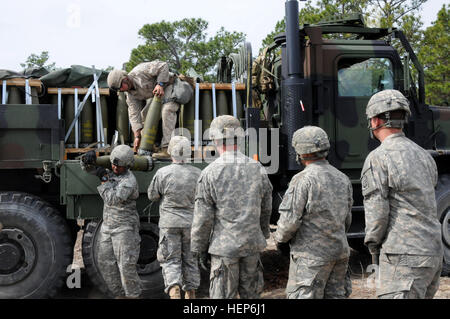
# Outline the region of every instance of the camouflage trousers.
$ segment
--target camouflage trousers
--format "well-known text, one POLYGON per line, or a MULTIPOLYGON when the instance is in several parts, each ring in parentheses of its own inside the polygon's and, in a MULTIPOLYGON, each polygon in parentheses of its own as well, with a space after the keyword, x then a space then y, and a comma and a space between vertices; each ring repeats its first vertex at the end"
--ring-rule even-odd
POLYGON ((429 299, 433 298, 439 287, 439 283, 442 266, 442 256, 428 256, 397 254, 386 254, 382 252, 380 255, 379 274, 379 288, 377 288, 377 297, 381 299, 429 299))
POLYGON ((180 107, 178 103, 174 102, 168 102, 162 105, 162 130, 163 136, 161 142, 161 147, 168 147, 169 142, 171 138, 172 133, 175 128, 177 120, 177 112, 180 107))
POLYGON ((238 292, 241 299, 258 299, 263 290, 264 283, 263 274, 263 267, 260 258, 260 253, 248 256, 235 258, 211 255, 211 261, 210 284, 209 294, 211 299, 236 299, 238 292))
POLYGON ((350 267, 349 265, 345 276, 345 284, 344 288, 345 292, 345 297, 348 298, 352 293, 352 289, 351 274, 350 267))
POLYGON ((102 223, 100 234, 98 253, 98 263, 99 269, 110 291, 116 296, 138 297, 142 292, 140 279, 137 273, 136 266, 139 257, 140 247, 140 238, 137 227, 121 229, 121 227, 114 229, 110 229, 102 223))
POLYGON ((161 265, 165 286, 165 292, 167 293, 172 286, 179 285, 184 291, 195 290, 200 286, 200 272, 198 266, 198 262, 191 251, 190 246, 191 235, 190 234, 191 228, 160 228, 159 235, 159 245, 157 253, 157 258, 161 265))
POLYGON ((345 299, 351 292, 351 282, 349 287, 348 264, 348 258, 330 262, 310 259, 295 256, 291 254, 290 259, 289 276, 286 289, 287 299, 345 299))

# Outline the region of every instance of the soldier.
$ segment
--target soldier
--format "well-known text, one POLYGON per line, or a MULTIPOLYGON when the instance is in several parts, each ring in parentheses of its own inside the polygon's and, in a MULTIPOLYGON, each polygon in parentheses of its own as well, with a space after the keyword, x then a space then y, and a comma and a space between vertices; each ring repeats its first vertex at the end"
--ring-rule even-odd
POLYGON ((165 292, 169 294, 171 299, 181 299, 180 286, 185 292, 185 299, 194 299, 196 290, 200 283, 200 274, 196 258, 194 258, 190 245, 191 237, 191 227, 193 216, 196 184, 202 170, 185 163, 190 156, 190 141, 184 136, 174 136, 170 141, 167 152, 171 155, 173 164, 163 167, 157 171, 148 189, 148 196, 151 201, 157 201, 161 199, 159 226, 159 247, 157 253, 157 257, 162 267, 165 284, 165 292))
POLYGON ((362 190, 364 201, 366 228, 365 243, 368 247, 374 264, 379 264, 379 286, 376 293, 379 298, 432 298, 438 289, 443 255, 440 224, 438 220, 434 188, 437 182, 437 170, 435 162, 428 152, 406 137, 402 130, 404 124, 411 113, 408 100, 398 90, 386 90, 373 95, 369 101, 366 110, 370 134, 381 142, 380 146, 371 152, 365 160, 361 176, 362 190))
POLYGON ((89 151, 82 159, 81 164, 83 169, 98 176, 102 183, 97 189, 104 202, 103 217, 100 233, 98 256, 98 265, 101 273, 110 291, 118 298, 138 298, 141 293, 141 285, 136 267, 140 250, 140 241, 139 230, 140 222, 136 207, 136 200, 139 196, 138 185, 135 177, 129 169, 134 163, 133 149, 125 145, 119 145, 113 149, 110 158, 113 170, 108 170, 101 167, 95 168, 95 151, 89 151))
POLYGON ((176 113, 179 108, 179 104, 173 101, 168 101, 174 86, 168 81, 174 78, 170 76, 168 63, 156 60, 154 61, 141 63, 131 70, 128 74, 122 70, 114 70, 109 73, 107 78, 108 86, 112 89, 126 92, 130 123, 135 136, 134 145, 134 150, 136 153, 140 145, 141 135, 141 131, 144 125, 147 109, 143 108, 147 99, 154 96, 161 97, 165 96, 167 100, 163 100, 162 113, 162 125, 163 135, 161 143, 161 152, 153 154, 153 157, 160 159, 171 159, 167 151, 168 144, 172 133, 175 128, 177 116, 176 113))
POLYGON ((291 299, 346 298, 346 275, 350 251, 347 240, 346 233, 351 223, 351 210, 353 202, 351 182, 347 176, 329 164, 326 159, 330 146, 327 134, 321 128, 313 126, 306 126, 296 131, 293 136, 292 145, 305 169, 293 177, 279 207, 280 216, 274 238, 277 244, 286 242, 290 240, 290 260, 289 276, 286 291, 287 297, 291 299))
POLYGON ((216 118, 210 124, 210 137, 214 142, 220 156, 203 170, 198 182, 195 199, 194 217, 192 226, 191 247, 192 251, 198 253, 203 265, 207 253, 211 254, 210 287, 209 292, 210 298, 224 299, 237 298, 238 291, 240 298, 258 298, 263 288, 263 277, 260 253, 266 247, 266 239, 270 237, 269 222, 271 213, 272 197, 272 187, 264 168, 260 163, 247 157, 237 150, 237 139, 244 135, 238 119, 227 114, 216 118))

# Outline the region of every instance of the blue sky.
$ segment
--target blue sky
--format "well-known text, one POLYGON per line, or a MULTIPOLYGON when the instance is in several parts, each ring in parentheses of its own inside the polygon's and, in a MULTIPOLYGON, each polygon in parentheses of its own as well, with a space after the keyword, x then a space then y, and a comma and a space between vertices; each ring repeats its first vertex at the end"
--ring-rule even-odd
MULTIPOLYGON (((0 69, 21 70, 20 64, 32 53, 39 53, 45 50, 50 54, 50 62, 55 62, 58 67, 67 67, 73 64, 89 66, 94 65, 99 68, 110 66, 121 68, 123 62, 128 61, 131 50, 141 43, 137 33, 144 24, 158 22, 162 20, 173 21, 188 17, 200 17, 209 22, 209 31, 212 35, 223 25, 227 31, 240 31, 245 33, 255 52, 259 49, 262 40, 284 16, 284 0, 165 0, 130 0, 126 1, 110 0, 46 0, 34 1, 17 0, 2 2, 2 17, 0 21, 0 40, 4 48, 0 54, 0 69)), ((429 0, 422 8, 422 19, 426 26, 436 19, 437 13, 444 3, 450 4, 450 0, 429 0)))

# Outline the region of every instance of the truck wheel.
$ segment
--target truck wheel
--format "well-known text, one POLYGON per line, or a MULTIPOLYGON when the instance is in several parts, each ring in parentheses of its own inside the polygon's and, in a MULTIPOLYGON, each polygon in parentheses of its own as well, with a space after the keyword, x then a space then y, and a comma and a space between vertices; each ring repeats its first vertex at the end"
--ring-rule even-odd
POLYGON ((450 175, 443 175, 439 178, 436 190, 437 211, 442 227, 442 237, 444 249, 444 257, 442 275, 446 276, 450 275, 450 175))
MULTIPOLYGON (((141 238, 140 256, 138 261, 137 270, 141 280, 143 289, 142 294, 142 298, 163 298, 167 296, 164 293, 164 281, 162 275, 161 268, 156 258, 156 253, 158 246, 158 239, 159 233, 158 226, 154 224, 141 222, 140 234, 141 238)), ((102 222, 92 221, 87 224, 83 237, 82 251, 85 268, 90 280, 102 293, 111 298, 114 297, 108 288, 99 270, 97 260, 100 228, 102 222)))
POLYGON ((7 298, 46 298, 53 297, 63 285, 65 281, 67 266, 71 264, 73 251, 71 245, 70 232, 64 220, 55 209, 38 197, 29 194, 16 192, 0 192, 0 220, 4 227, 0 234, 0 299, 7 298))

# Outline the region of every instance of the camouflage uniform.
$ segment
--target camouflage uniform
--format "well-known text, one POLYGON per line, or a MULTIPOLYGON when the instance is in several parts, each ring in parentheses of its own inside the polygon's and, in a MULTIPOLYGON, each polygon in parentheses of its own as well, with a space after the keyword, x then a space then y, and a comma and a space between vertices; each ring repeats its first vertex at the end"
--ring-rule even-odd
POLYGON ((263 288, 263 281, 262 266, 259 254, 266 246, 266 239, 270 236, 269 224, 272 201, 272 186, 263 167, 260 163, 249 158, 238 151, 227 151, 203 170, 198 182, 195 199, 194 217, 192 227, 191 246, 192 252, 211 254, 210 291, 210 298, 220 299, 229 298, 236 298, 238 291, 241 298, 258 298, 263 288))
POLYGON ((175 163, 158 170, 153 179, 148 189, 148 196, 151 201, 157 201, 162 198, 159 209, 160 215, 159 226, 160 230, 157 257, 162 267, 166 294, 172 286, 179 285, 185 291, 196 290, 200 283, 200 274, 197 263, 197 259, 193 257, 190 246, 191 236, 191 227, 194 207, 195 189, 201 170, 193 166, 182 163, 175 163))
POLYGON ((345 280, 350 252, 346 236, 346 231, 351 223, 352 191, 351 183, 347 176, 329 164, 327 160, 319 160, 310 164, 301 172, 294 176, 279 208, 280 216, 274 238, 277 242, 286 242, 291 240, 291 259, 288 282, 286 292, 289 299, 324 298, 346 298, 345 280))
POLYGON ((129 115, 130 121, 133 131, 135 131, 143 128, 147 109, 143 109, 145 105, 145 101, 153 96, 153 91, 158 82, 164 82, 167 86, 164 87, 164 93, 162 109, 162 123, 163 137, 161 143, 161 147, 167 147, 171 137, 172 132, 175 128, 177 118, 176 113, 179 108, 179 104, 169 100, 173 89, 173 84, 168 84, 170 77, 168 63, 156 60, 151 62, 145 62, 138 65, 129 72, 128 77, 132 79, 134 85, 134 89, 127 91, 127 102, 129 110, 129 115))
MULTIPOLYGON (((140 224, 136 206, 136 200, 139 196, 137 180, 130 170, 121 175, 116 175, 111 170, 107 170, 108 181, 102 184, 97 187, 98 191, 104 202, 103 219, 99 235, 98 264, 101 273, 110 291, 116 296, 138 297, 142 293, 141 283, 136 268, 140 250, 140 243, 139 228, 140 224)), ((95 172, 95 167, 81 163, 82 168, 90 173, 95 172)))
MULTIPOLYGON (((380 253, 379 268, 380 287, 376 291, 379 298, 432 298, 438 289, 440 272, 442 267, 443 249, 441 238, 441 229, 437 214, 434 186, 435 188, 438 176, 436 165, 430 154, 408 138, 402 132, 389 135, 384 139, 380 146, 371 152, 366 159, 361 175, 362 191, 364 198, 366 229, 365 243, 373 255, 380 253)), ((367 110, 368 118, 384 112, 383 108, 390 107, 390 111, 397 107, 409 111, 408 102, 400 92, 393 90, 387 90, 378 93, 372 97, 368 104, 367 110)), ((392 127, 399 123, 392 122, 392 127)))
POLYGON ((377 291, 378 296, 390 297, 399 296, 416 298, 433 297, 438 288, 442 262, 443 250, 441 238, 441 230, 437 215, 434 187, 437 182, 437 172, 436 165, 432 157, 419 146, 410 140, 402 133, 396 133, 386 138, 379 147, 370 153, 365 161, 361 176, 365 210, 366 228, 365 244, 369 246, 371 253, 377 253, 381 246, 380 265, 380 281, 381 287, 377 291))

